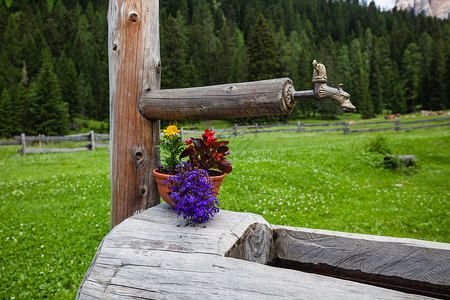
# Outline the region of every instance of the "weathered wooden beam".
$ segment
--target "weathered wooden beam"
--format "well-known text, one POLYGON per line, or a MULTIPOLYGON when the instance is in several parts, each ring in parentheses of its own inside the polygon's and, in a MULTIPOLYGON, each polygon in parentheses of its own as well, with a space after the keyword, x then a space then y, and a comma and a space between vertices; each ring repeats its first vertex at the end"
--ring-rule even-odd
MULTIPOLYGON (((272 238, 270 225, 259 215, 226 211, 222 211, 207 223, 187 226, 184 220, 176 214, 175 210, 167 204, 163 203, 125 221, 111 231, 104 239, 98 250, 78 291, 77 299, 244 299, 358 299, 429 299, 419 295, 414 295, 345 280, 264 265, 269 262, 266 250, 272 248, 272 238), (237 254, 236 258, 228 257, 233 251, 237 254)), ((388 255, 388 251, 380 251, 388 255)))
MULTIPOLYGON (((86 141, 90 141, 90 133, 87 133, 83 134, 76 135, 60 136, 25 136, 25 140, 28 142, 62 142, 69 141, 73 142, 86 141)), ((21 136, 15 136, 14 139, 20 140, 21 136)))
POLYGON ((155 147, 159 138, 159 121, 150 121, 142 117, 138 109, 139 99, 145 91, 159 89, 160 85, 159 11, 159 0, 141 0, 135 1, 109 0, 108 21, 109 25, 108 34, 109 74, 110 82, 110 131, 111 221, 111 229, 126 218, 160 202, 158 193, 151 170, 159 166, 159 154, 155 147))
POLYGON ((21 145, 21 143, 17 141, 0 141, 0 146, 6 146, 17 145, 21 145))
POLYGON ((91 150, 91 148, 89 144, 88 146, 84 146, 71 148, 26 148, 26 152, 27 154, 32 153, 44 153, 63 152, 70 152, 87 151, 91 150))
POLYGON ((398 238, 311 229, 272 225, 276 237, 275 246, 280 262, 282 266, 298 270, 344 278, 350 278, 354 280, 410 292, 414 292, 432 296, 450 295, 450 274, 449 270, 450 244, 431 242, 412 239, 398 238))
POLYGON ((235 83, 202 87, 162 90, 151 90, 141 97, 139 107, 142 115, 149 119, 175 120, 180 119, 197 119, 230 118, 287 114, 293 110, 294 102, 288 90, 292 85, 292 81, 288 78, 280 78, 276 79, 242 83, 235 83))

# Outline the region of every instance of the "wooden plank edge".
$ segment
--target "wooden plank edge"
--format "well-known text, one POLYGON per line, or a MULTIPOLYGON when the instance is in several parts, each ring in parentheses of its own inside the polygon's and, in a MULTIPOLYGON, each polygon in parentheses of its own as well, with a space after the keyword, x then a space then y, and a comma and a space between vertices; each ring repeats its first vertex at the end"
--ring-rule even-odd
MULTIPOLYGON (((450 275, 446 274, 445 257, 450 257, 450 244, 403 238, 398 238, 350 233, 342 232, 272 225, 274 233, 277 256, 275 263, 276 266, 312 273, 346 279, 409 293, 441 298, 447 298, 450 294, 450 275), (409 263, 410 256, 415 252, 415 248, 425 251, 429 256, 420 255, 422 265, 419 269, 423 273, 427 273, 428 277, 422 276, 412 276, 404 272, 397 276, 385 271, 384 265, 392 263, 397 268, 409 263), (370 248, 384 257, 384 261, 375 260, 375 267, 378 266, 377 273, 364 268, 367 264, 360 258, 353 264, 348 262, 357 256, 364 257, 364 242, 370 248), (301 233, 308 240, 298 240, 296 246, 286 237, 291 233, 301 233), (282 243, 291 244, 287 247, 300 247, 304 250, 297 251, 297 257, 283 253, 287 246, 282 243), (340 254, 338 258, 331 260, 327 248, 334 248, 340 254), (394 253, 388 249, 400 247, 401 262, 399 262, 394 253), (349 240, 352 249, 345 249, 343 240, 349 240), (439 253, 433 262, 432 251, 439 253), (434 264, 435 268, 431 270, 426 270, 425 266, 429 267, 434 264), (404 248, 412 248, 408 254, 404 252, 404 248), (434 271, 441 274, 439 280, 437 274, 428 274, 434 271)), ((287 254, 292 254, 292 248, 287 254)))

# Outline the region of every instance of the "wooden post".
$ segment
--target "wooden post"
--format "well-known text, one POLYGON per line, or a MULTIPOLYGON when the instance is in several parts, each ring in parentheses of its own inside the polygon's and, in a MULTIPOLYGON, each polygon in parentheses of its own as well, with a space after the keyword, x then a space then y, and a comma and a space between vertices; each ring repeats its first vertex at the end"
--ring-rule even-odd
POLYGON ((159 139, 159 120, 149 121, 140 114, 138 107, 140 97, 146 92, 160 88, 160 74, 161 70, 160 59, 159 24, 159 0, 138 1, 110 0, 108 12, 108 43, 110 94, 110 149, 111 203, 111 229, 126 218, 161 202, 151 170, 159 166, 159 153, 155 147, 159 139))
POLYGON ((258 124, 255 124, 255 133, 258 133, 258 124))
POLYGON ((397 133, 400 131, 400 121, 398 117, 397 118, 395 124, 395 129, 397 133))
POLYGON ((21 152, 21 156, 25 156, 26 154, 26 142, 25 133, 22 133, 20 137, 21 146, 22 146, 21 152))
POLYGON ((297 123, 297 131, 300 132, 301 132, 301 123, 299 120, 297 123))
POLYGON ((348 125, 349 127, 349 122, 346 121, 344 124, 344 133, 346 136, 349 132, 349 128, 348 125))
POLYGON ((91 130, 90 133, 90 149, 91 151, 95 151, 95 135, 93 130, 91 130))
POLYGON ((238 126, 236 123, 234 126, 234 135, 237 136, 238 136, 238 126))

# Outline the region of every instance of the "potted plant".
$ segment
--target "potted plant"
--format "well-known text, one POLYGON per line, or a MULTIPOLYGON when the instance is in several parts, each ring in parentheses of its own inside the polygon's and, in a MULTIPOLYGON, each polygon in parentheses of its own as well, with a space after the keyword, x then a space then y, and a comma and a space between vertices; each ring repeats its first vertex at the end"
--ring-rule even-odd
MULTIPOLYGON (((180 132, 175 125, 171 125, 164 130, 164 136, 161 140, 160 145, 161 150, 167 154, 163 166, 153 171, 158 187, 159 192, 164 201, 177 209, 179 215, 184 211, 188 211, 187 206, 183 204, 177 205, 177 203, 182 203, 182 199, 187 199, 185 192, 192 196, 194 194, 198 196, 198 191, 204 191, 203 197, 197 197, 197 201, 192 202, 191 205, 201 205, 209 207, 202 210, 210 212, 216 210, 211 208, 210 204, 215 202, 211 200, 210 196, 217 197, 220 186, 226 174, 232 171, 231 163, 226 157, 230 152, 228 146, 229 141, 218 141, 214 136, 215 132, 206 129, 201 139, 197 138, 193 138, 186 140, 185 146, 181 141, 181 137, 177 134, 180 132), (205 181, 212 185, 213 191, 212 195, 209 195, 209 189, 203 185, 205 181), (180 163, 180 159, 188 157, 188 162, 180 163)), ((191 218, 187 212, 184 216, 193 221, 208 220, 198 216, 191 218)))

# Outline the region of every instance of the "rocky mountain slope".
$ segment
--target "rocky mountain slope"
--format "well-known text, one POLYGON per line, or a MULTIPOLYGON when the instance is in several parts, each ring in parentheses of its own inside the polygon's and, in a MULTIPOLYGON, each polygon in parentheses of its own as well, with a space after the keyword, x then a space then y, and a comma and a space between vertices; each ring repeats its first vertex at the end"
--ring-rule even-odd
POLYGON ((404 10, 414 11, 415 14, 423 13, 427 16, 438 17, 436 18, 445 19, 449 18, 450 10, 450 0, 397 0, 395 5, 397 9, 404 10))

